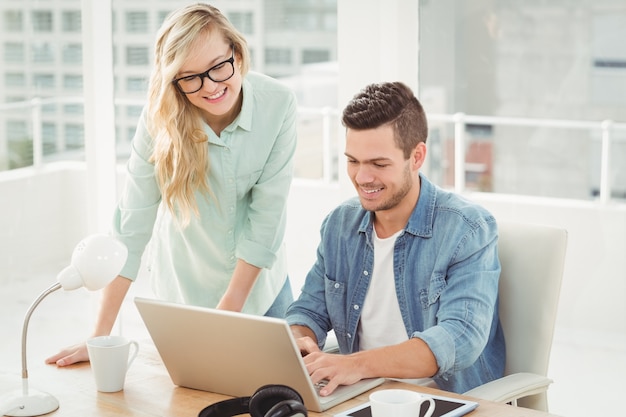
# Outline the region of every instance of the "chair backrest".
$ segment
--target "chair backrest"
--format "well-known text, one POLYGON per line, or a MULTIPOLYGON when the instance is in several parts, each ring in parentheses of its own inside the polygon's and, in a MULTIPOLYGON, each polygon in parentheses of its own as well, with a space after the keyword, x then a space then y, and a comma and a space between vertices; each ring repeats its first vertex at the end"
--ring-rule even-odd
POLYGON ((498 247, 502 270, 499 289, 500 301, 499 312, 506 343, 506 360, 505 375, 520 372, 529 372, 546 376, 553 339, 554 328, 563 273, 567 241, 567 230, 555 227, 531 224, 499 222, 499 242, 498 247))

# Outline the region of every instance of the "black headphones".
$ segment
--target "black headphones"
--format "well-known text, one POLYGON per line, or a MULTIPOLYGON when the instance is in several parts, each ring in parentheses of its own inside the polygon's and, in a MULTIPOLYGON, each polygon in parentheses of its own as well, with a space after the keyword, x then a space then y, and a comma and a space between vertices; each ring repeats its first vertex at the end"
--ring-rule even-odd
POLYGON ((254 417, 307 417, 308 413, 303 403, 303 399, 297 391, 285 385, 265 385, 257 390, 251 397, 242 397, 221 401, 208 406, 199 412, 198 417, 229 417, 247 413, 254 417))

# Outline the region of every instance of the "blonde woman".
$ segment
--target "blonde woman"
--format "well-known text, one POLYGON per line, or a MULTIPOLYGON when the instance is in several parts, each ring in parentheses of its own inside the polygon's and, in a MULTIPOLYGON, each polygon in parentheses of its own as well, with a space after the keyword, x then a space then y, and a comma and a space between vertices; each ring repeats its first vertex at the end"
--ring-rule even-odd
MULTIPOLYGON (((249 55, 245 39, 217 9, 207 4, 194 4, 175 11, 168 16, 158 34, 155 49, 155 67, 150 80, 148 103, 140 119, 132 145, 132 152, 128 162, 126 184, 114 216, 113 233, 129 248, 129 258, 121 273, 103 292, 103 299, 93 335, 105 335, 111 332, 123 300, 133 280, 137 277, 143 253, 150 240, 146 258, 156 296, 170 301, 261 315, 282 317, 292 299, 283 244, 287 197, 292 177, 292 159, 296 144, 296 102, 294 94, 271 78, 249 71, 249 55)), ((46 361, 61 366, 88 360, 85 344, 81 343, 63 350, 46 361)))

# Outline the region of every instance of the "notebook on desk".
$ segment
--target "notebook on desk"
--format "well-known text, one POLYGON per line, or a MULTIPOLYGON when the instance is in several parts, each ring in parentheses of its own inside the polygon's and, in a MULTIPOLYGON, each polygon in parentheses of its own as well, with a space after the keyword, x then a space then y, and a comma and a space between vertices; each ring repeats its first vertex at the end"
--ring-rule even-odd
POLYGON ((331 396, 323 397, 319 396, 316 388, 309 377, 297 345, 285 320, 185 305, 137 297, 135 303, 162 360, 175 385, 237 397, 251 396, 259 387, 269 384, 283 384, 295 389, 303 398, 305 407, 311 411, 320 412, 350 399, 382 383, 383 378, 363 380, 351 386, 339 386, 331 396))

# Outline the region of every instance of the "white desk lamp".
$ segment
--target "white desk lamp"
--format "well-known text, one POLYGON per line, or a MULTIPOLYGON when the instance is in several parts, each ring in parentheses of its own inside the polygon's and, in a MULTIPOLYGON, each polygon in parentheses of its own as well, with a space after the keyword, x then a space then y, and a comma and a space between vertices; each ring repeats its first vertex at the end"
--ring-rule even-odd
POLYGON ((92 290, 102 289, 118 275, 126 261, 127 255, 127 248, 119 241, 109 236, 102 234, 95 234, 87 237, 78 243, 73 252, 70 264, 58 274, 56 283, 46 290, 35 300, 26 313, 23 325, 22 336, 22 390, 7 395, 0 398, 0 415, 15 416, 36 416, 46 414, 56 410, 59 406, 58 400, 50 394, 35 390, 29 390, 26 354, 26 342, 27 330, 30 317, 37 306, 47 295, 61 288, 65 290, 72 290, 82 287, 92 290))

